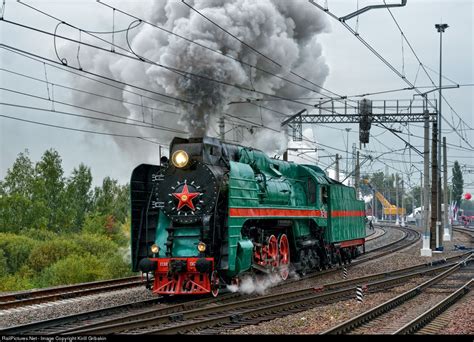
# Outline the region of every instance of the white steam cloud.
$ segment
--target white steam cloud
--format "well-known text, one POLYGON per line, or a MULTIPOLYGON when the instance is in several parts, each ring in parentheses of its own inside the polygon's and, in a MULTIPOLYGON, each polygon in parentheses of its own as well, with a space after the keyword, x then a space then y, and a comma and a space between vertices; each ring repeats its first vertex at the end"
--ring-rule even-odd
POLYGON ((244 276, 241 280, 239 285, 227 285, 228 290, 232 292, 238 292, 242 294, 253 294, 264 295, 268 289, 277 285, 282 281, 281 277, 277 274, 267 274, 269 275, 248 276, 244 276))
MULTIPOLYGON (((148 137, 155 136, 162 142, 169 142, 173 136, 219 136, 218 119, 227 113, 233 116, 225 116, 226 139, 262 149, 269 153, 283 150, 287 143, 286 132, 281 131, 280 124, 285 116, 274 111, 290 115, 302 109, 304 105, 278 100, 269 96, 242 90, 237 87, 257 90, 265 93, 293 99, 321 96, 313 92, 285 81, 227 57, 232 57, 317 91, 315 84, 323 86, 329 70, 322 55, 322 48, 317 39, 318 34, 326 30, 327 24, 322 14, 306 1, 270 0, 186 0, 189 5, 261 53, 260 55, 195 12, 180 1, 168 0, 162 1, 140 2, 137 8, 128 6, 130 12, 142 16, 148 21, 178 35, 222 53, 216 53, 143 23, 129 32, 129 43, 135 53, 147 60, 183 71, 175 72, 159 66, 82 47, 80 54, 82 68, 160 93, 185 100, 192 103, 180 102, 116 84, 117 89, 91 83, 88 79, 75 78, 75 83, 95 93, 119 98, 129 103, 111 102, 85 95, 74 97, 75 103, 122 114, 129 119, 163 125, 186 133, 159 132, 144 128, 133 127, 127 128, 132 134, 148 137), (282 133, 262 129, 262 125, 276 129, 282 133), (291 71, 314 83, 314 85, 295 76, 291 71), (270 62, 264 55, 279 63, 281 67, 270 62), (249 103, 248 99, 261 101, 249 103), (191 77, 200 74, 203 78, 191 77), (130 91, 144 94, 139 96, 130 91), (159 103, 155 100, 161 100, 167 103, 159 103)), ((76 60, 76 50, 69 47, 63 51, 70 61, 76 60)), ((126 36, 114 38, 117 45, 127 47, 126 36)), ((119 143, 123 144, 125 140, 120 138, 119 143)), ((138 151, 130 149, 135 155, 138 151)))
MULTIPOLYGON (((243 276, 240 281, 239 285, 227 285, 227 289, 233 293, 238 292, 242 294, 252 294, 265 295, 267 292, 267 290, 279 284, 284 281, 283 280, 278 273, 273 273, 269 274, 249 275, 243 276)), ((299 280, 300 276, 296 273, 294 269, 290 269, 289 274, 289 278, 295 280, 299 280)))

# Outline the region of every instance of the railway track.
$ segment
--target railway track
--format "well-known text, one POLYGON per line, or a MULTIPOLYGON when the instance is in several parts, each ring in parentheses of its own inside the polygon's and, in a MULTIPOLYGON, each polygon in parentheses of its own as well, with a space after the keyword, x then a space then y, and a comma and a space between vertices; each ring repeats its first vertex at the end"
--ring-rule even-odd
POLYGON ((453 231, 456 231, 468 236, 471 238, 470 241, 471 244, 474 244, 474 229, 459 227, 453 227, 453 231))
MULTIPOLYGON (((11 334, 19 334, 28 333, 39 334, 52 332, 58 332, 58 326, 60 332, 66 333, 68 329, 76 329, 75 327, 83 325, 85 321, 93 321, 102 324, 109 319, 113 319, 128 312, 139 312, 139 314, 147 314, 146 310, 153 312, 154 309, 150 309, 150 304, 155 306, 160 302, 167 302, 162 298, 158 298, 153 300, 122 305, 115 307, 92 311, 48 320, 0 330, 0 333, 11 334)), ((390 249, 384 253, 389 253, 412 244, 415 236, 410 229, 404 229, 405 232, 403 237, 383 247, 377 248, 370 251, 360 260, 353 261, 353 265, 374 259, 380 256, 380 251, 384 249, 390 249), (372 256, 373 253, 378 254, 372 256)), ((236 293, 227 293, 220 296, 218 300, 209 298, 194 300, 188 303, 183 303, 172 305, 170 309, 166 309, 172 311, 189 309, 198 305, 204 305, 219 301, 233 300, 240 295, 236 293)), ((340 267, 319 272, 310 274, 298 280, 305 280, 317 277, 324 274, 340 272, 340 267)), ((291 281, 281 283, 277 286, 291 286, 291 281)), ((56 294, 61 299, 61 294, 56 294)), ((97 292, 101 291, 96 287, 97 292)), ((66 288, 75 287, 76 286, 70 286, 66 288)), ((99 285, 104 282, 98 282, 99 285)), ((400 229, 400 227, 394 227, 400 229)))
POLYGON ((0 310, 2 310, 57 300, 61 300, 98 293, 123 289, 141 285, 143 283, 140 276, 139 276, 85 283, 58 287, 27 291, 18 292, 0 295, 0 310))
POLYGON ((81 334, 111 334, 120 332, 133 333, 169 333, 184 332, 196 329, 201 329, 218 324, 227 323, 223 327, 203 332, 216 333, 223 329, 228 329, 247 324, 252 324, 255 319, 268 320, 278 316, 283 316, 293 312, 305 310, 312 306, 339 300, 343 298, 351 298, 354 294, 353 284, 367 283, 371 290, 390 287, 417 276, 441 272, 454 264, 461 257, 456 257, 436 265, 420 265, 393 272, 386 272, 349 280, 326 284, 318 288, 311 287, 299 290, 264 296, 249 296, 243 297, 236 294, 230 294, 223 296, 217 301, 210 298, 181 303, 165 307, 158 307, 141 312, 127 313, 117 313, 115 317, 105 317, 101 320, 93 320, 84 316, 82 320, 71 321, 70 316, 66 322, 57 319, 53 322, 43 322, 7 329, 0 332, 4 334, 32 334, 36 335, 81 334), (155 331, 149 328, 155 324, 155 331), (255 318, 258 313, 262 316, 255 318))
MULTIPOLYGON (((134 276, 125 278, 94 282, 78 284, 28 291, 24 291, 0 295, 0 310, 4 310, 59 300, 63 300, 83 296, 110 291, 118 290, 141 285, 142 283, 140 276, 134 276)), ((383 234, 378 235, 382 236, 383 234)))
POLYGON ((371 260, 393 253, 411 246, 419 241, 421 234, 414 230, 407 227, 389 226, 385 226, 383 227, 401 230, 404 234, 402 238, 385 245, 371 249, 366 254, 355 260, 351 263, 355 264, 371 260))
POLYGON ((374 228, 374 229, 370 234, 366 236, 366 242, 376 239, 382 236, 386 233, 386 230, 380 228, 380 227, 378 228, 374 228))
POLYGON ((474 285, 474 279, 470 279, 467 283, 463 284, 454 292, 449 296, 438 303, 433 307, 410 322, 392 334, 424 334, 422 335, 431 334, 438 334, 441 329, 445 326, 448 325, 453 318, 448 315, 445 317, 439 317, 454 305, 464 299, 466 294, 471 290, 474 285))
POLYGON ((433 312, 429 313, 432 306, 433 296, 435 300, 440 297, 445 298, 445 293, 453 294, 453 287, 458 289, 460 285, 469 284, 471 287, 474 270, 474 264, 472 263, 474 254, 470 253, 466 258, 458 262, 447 270, 418 286, 380 305, 336 326, 322 333, 323 334, 372 334, 401 333, 406 329, 410 330, 411 324, 416 325, 416 320, 420 319, 421 322, 425 322, 432 317, 433 312), (412 312, 417 312, 409 305, 415 305, 417 309, 427 307, 424 314, 414 319, 412 312), (409 304, 414 300, 416 304, 409 304))

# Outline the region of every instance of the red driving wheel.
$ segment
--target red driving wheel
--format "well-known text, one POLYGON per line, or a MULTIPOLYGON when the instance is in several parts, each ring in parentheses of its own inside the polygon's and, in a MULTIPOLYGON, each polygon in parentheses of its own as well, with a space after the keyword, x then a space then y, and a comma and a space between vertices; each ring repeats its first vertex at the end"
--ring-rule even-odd
POLYGON ((217 297, 219 293, 219 277, 217 272, 216 270, 212 272, 211 279, 211 284, 210 282, 211 289, 211 293, 213 297, 217 297))
POLYGON ((268 239, 268 258, 272 260, 270 261, 271 265, 275 267, 278 266, 278 243, 277 238, 273 235, 271 235, 268 239))
POLYGON ((290 253, 289 242, 287 237, 286 234, 282 234, 279 238, 279 244, 278 242, 279 250, 279 271, 280 277, 284 280, 288 279, 289 273, 290 253))

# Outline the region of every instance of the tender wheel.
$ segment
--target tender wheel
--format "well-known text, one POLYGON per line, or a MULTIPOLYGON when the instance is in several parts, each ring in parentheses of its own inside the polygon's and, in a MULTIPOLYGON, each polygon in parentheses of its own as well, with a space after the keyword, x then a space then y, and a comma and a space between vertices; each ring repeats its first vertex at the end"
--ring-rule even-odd
POLYGON ((217 297, 219 293, 219 277, 217 272, 216 270, 212 272, 211 279, 211 293, 213 297, 217 297))
POLYGON ((282 279, 285 280, 287 279, 289 275, 290 253, 289 242, 287 237, 286 234, 282 234, 279 238, 279 244, 278 242, 279 250, 279 274, 282 279))

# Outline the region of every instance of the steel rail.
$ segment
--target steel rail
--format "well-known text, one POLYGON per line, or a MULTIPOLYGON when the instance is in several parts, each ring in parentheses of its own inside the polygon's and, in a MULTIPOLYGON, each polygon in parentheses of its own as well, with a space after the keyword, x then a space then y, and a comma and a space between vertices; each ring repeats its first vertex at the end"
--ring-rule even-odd
MULTIPOLYGON (((196 319, 208 315, 215 315, 220 317, 213 317, 205 321, 206 325, 222 323, 221 319, 227 322, 235 322, 250 314, 255 314, 255 310, 264 310, 268 308, 272 310, 281 306, 282 310, 289 307, 307 305, 312 303, 336 299, 353 295, 355 290, 351 285, 359 284, 378 279, 368 284, 367 288, 371 290, 396 284, 413 277, 439 272, 453 265, 449 264, 434 267, 425 264, 410 267, 406 270, 387 272, 326 284, 324 286, 304 288, 299 290, 235 301, 225 304, 190 310, 172 314, 160 315, 158 311, 155 317, 148 318, 138 315, 111 320, 108 325, 98 324, 93 325, 81 330, 71 330, 66 334, 110 334, 133 329, 137 329, 154 325, 186 320, 196 319), (409 273, 396 276, 390 276, 404 271, 409 273), (265 307, 255 309, 251 308, 259 305, 265 307), (426 268, 414 272, 418 268, 426 268)), ((163 327, 150 332, 154 333, 167 333, 195 327, 188 322, 175 327, 163 327)))
POLYGON ((466 284, 462 285, 459 289, 449 296, 427 311, 410 322, 393 333, 393 335, 400 334, 413 334, 428 324, 434 319, 444 312, 455 303, 459 301, 463 296, 469 292, 472 285, 474 283, 474 279, 470 279, 466 284))
MULTIPOLYGON (((26 332, 36 331, 57 325, 66 324, 83 320, 88 317, 91 318, 112 314, 114 311, 115 307, 97 310, 93 310, 88 312, 84 312, 76 315, 71 315, 58 318, 11 327, 0 331, 3 333, 20 334, 26 332)), ((336 268, 310 274, 298 280, 305 280, 317 277, 324 274, 337 273, 342 267, 340 266, 336 268)), ((400 271, 393 271, 391 272, 386 272, 379 275, 374 275, 371 277, 366 277, 366 281, 369 279, 375 279, 380 276, 388 277, 400 273, 400 271)), ((222 300, 235 297, 235 294, 225 294, 219 297, 222 300)), ((376 249, 385 248, 393 244, 402 241, 406 236, 405 234, 404 238, 398 240, 388 245, 383 246, 376 249)), ((297 280, 292 281, 278 284, 277 286, 287 286, 292 282, 297 280)), ((421 265, 410 268, 415 270, 429 265, 421 265)), ((132 304, 134 307, 141 304, 137 303, 132 304)), ((200 301, 193 301, 196 303, 205 303, 200 301)), ((327 285, 326 289, 331 288, 331 285, 327 285)), ((212 302, 208 298, 205 302, 212 302)), ((104 282, 96 282, 92 284, 102 283, 104 282)), ((122 307, 131 306, 126 304, 122 307)), ((179 306, 175 306, 176 311, 179 306)), ((67 288, 74 287, 69 285, 67 288)), ((341 282, 341 286, 345 281, 341 282)), ((370 251, 366 253, 372 253, 370 251)), ((346 283, 350 283, 347 280, 346 283)))
POLYGON ((116 290, 133 286, 138 286, 143 283, 140 276, 133 276, 124 278, 78 284, 28 291, 23 291, 0 295, 0 310, 35 304, 58 299, 65 299, 87 295, 100 292, 116 290))
MULTIPOLYGON (((0 330, 0 334, 41 334, 41 331, 46 329, 49 334, 71 332, 78 329, 78 326, 67 327, 66 325, 78 323, 98 317, 105 318, 102 322, 97 322, 97 326, 105 324, 110 324, 117 318, 108 319, 104 316, 113 314, 120 310, 122 312, 127 309, 145 306, 151 304, 160 303, 166 300, 166 298, 155 299, 96 310, 81 313, 52 319, 44 321, 35 322, 11 327, 0 330)), ((437 271, 452 266, 454 261, 463 257, 468 253, 441 260, 435 263, 429 263, 421 264, 409 267, 403 269, 379 273, 365 276, 354 279, 350 279, 326 284, 313 288, 317 291, 325 291, 338 288, 354 283, 364 283, 371 280, 382 279, 417 271, 428 272, 437 271), (432 266, 440 266, 430 269, 426 269, 432 266)), ((150 317, 158 315, 158 310, 163 313, 169 313, 176 312, 198 306, 214 303, 214 298, 206 298, 208 299, 194 300, 191 302, 179 303, 179 305, 172 305, 165 308, 155 309, 148 309, 135 315, 135 318, 146 318, 149 313, 150 317)), ((229 294, 219 297, 220 301, 238 298, 239 294, 229 294)), ((127 315, 128 319, 132 319, 134 315, 127 315)), ((91 323, 87 327, 93 327, 91 323)))
POLYGON ((459 262, 448 270, 416 287, 403 293, 398 296, 363 313, 336 326, 321 333, 321 335, 330 334, 341 334, 346 333, 368 322, 413 298, 419 294, 425 289, 445 278, 456 271, 470 261, 473 255, 471 252, 467 258, 459 262))

